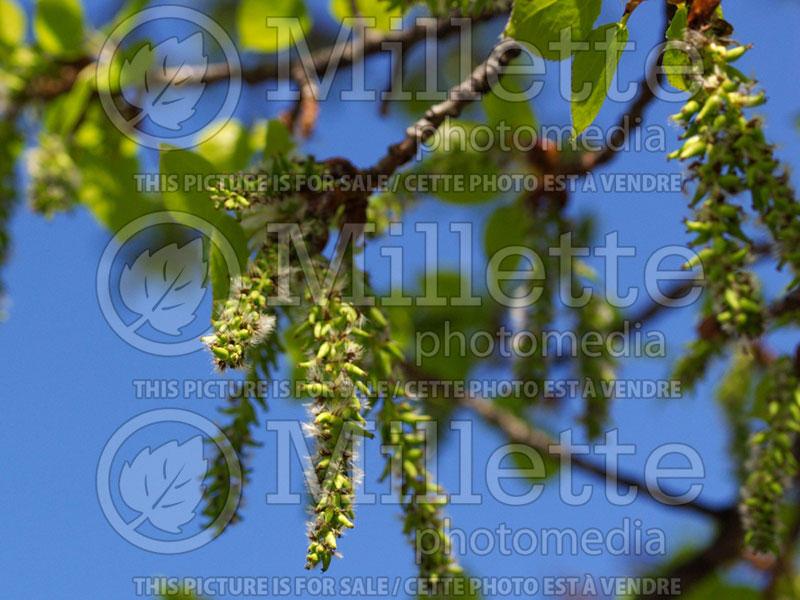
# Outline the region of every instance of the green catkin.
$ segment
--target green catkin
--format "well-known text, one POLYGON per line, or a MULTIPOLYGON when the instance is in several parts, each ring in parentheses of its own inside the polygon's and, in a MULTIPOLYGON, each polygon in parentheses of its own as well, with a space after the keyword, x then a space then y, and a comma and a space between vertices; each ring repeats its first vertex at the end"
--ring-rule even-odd
POLYGON ((717 389, 717 399, 723 410, 731 431, 729 443, 729 451, 734 460, 735 472, 739 481, 744 481, 747 475, 745 466, 748 450, 748 440, 750 436, 749 417, 749 405, 754 371, 758 367, 752 350, 741 343, 735 350, 727 370, 717 389))
POLYGON ((244 210, 250 207, 250 201, 243 195, 236 190, 232 190, 225 186, 223 182, 219 182, 215 187, 206 188, 214 204, 215 209, 229 211, 239 211, 244 210))
POLYGON ((442 489, 433 482, 425 463, 425 435, 416 428, 417 423, 427 420, 426 416, 419 414, 410 403, 396 400, 385 401, 378 418, 384 446, 391 449, 391 455, 388 460, 386 474, 393 470, 396 478, 401 482, 397 491, 404 517, 403 531, 415 549, 418 562, 419 577, 433 584, 440 583, 462 572, 452 555, 451 542, 444 529, 442 489))
POLYGON ((707 372, 712 360, 722 354, 725 346, 724 340, 721 336, 712 340, 702 339, 694 340, 688 344, 682 355, 676 363, 673 373, 672 378, 680 382, 682 390, 687 393, 693 390, 707 372))
POLYGON ((39 141, 39 146, 29 151, 27 155, 27 166, 30 179, 28 193, 31 209, 50 218, 60 212, 66 212, 72 209, 76 203, 81 182, 80 172, 69 153, 61 137, 57 135, 42 135, 39 141))
POLYGON ((243 502, 241 495, 249 481, 250 469, 248 465, 252 447, 259 445, 253 439, 252 431, 258 425, 257 408, 267 409, 261 382, 270 379, 273 369, 277 368, 277 357, 281 349, 280 339, 274 332, 268 335, 260 328, 249 341, 244 351, 243 366, 247 369, 242 387, 238 388, 229 396, 227 405, 219 410, 228 422, 220 427, 224 437, 218 443, 210 443, 211 465, 205 477, 205 504, 203 513, 212 524, 224 511, 233 510, 232 517, 219 519, 221 523, 235 523, 241 519, 240 512, 243 502), (241 467, 241 478, 234 477, 223 449, 227 444, 236 453, 241 467), (232 495, 240 497, 237 505, 230 505, 229 499, 232 495))
MULTIPOLYGON (((211 465, 205 477, 204 506, 203 513, 212 525, 219 517, 221 523, 236 523, 241 519, 240 512, 242 505, 241 501, 232 507, 229 502, 231 495, 241 498, 242 490, 249 481, 250 469, 247 465, 250 448, 257 445, 252 436, 252 429, 256 426, 258 421, 252 399, 244 389, 230 396, 229 405, 220 411, 230 417, 230 422, 221 428, 224 437, 219 444, 228 444, 236 454, 240 464, 241 478, 235 478, 224 454, 216 443, 209 444, 212 454, 211 465), (227 510, 233 511, 229 518, 222 514, 227 510)), ((263 400, 257 399, 260 403, 264 407, 263 400)))
MULTIPOLYGON (((749 49, 728 40, 723 40, 692 31, 692 40, 697 42, 704 58, 706 73, 703 82, 703 90, 694 100, 704 104, 689 127, 701 137, 701 143, 706 143, 709 160, 718 168, 719 186, 729 195, 750 191, 752 206, 768 229, 777 245, 781 264, 789 264, 794 272, 796 285, 800 280, 800 205, 796 202, 787 171, 774 156, 774 146, 767 143, 763 131, 763 121, 759 118, 747 118, 745 109, 757 107, 766 102, 765 92, 753 92, 756 82, 730 65, 749 49)), ((676 117, 687 124, 691 121, 691 115, 684 112, 676 117)), ((714 173, 708 168, 709 177, 714 173)))
POLYGON ((274 330, 276 318, 267 305, 267 299, 276 288, 275 275, 277 271, 277 249, 272 245, 261 250, 255 260, 251 262, 247 274, 242 276, 231 282, 231 289, 228 299, 223 301, 218 314, 212 320, 214 334, 203 338, 214 358, 217 368, 223 372, 226 368, 239 369, 245 366, 247 350, 265 340, 274 330))
MULTIPOLYGON (((8 228, 12 211, 16 198, 13 182, 15 161, 22 147, 22 139, 19 133, 10 122, 0 119, 0 268, 4 265, 8 257, 10 249, 10 234, 8 228)), ((3 291, 2 281, 0 281, 0 301, 2 301, 3 291)), ((0 321, 3 317, 3 309, 0 303, 0 321)))
MULTIPOLYGON (((754 199, 763 197, 761 180, 779 166, 772 158, 771 149, 764 141, 760 121, 748 121, 743 114, 743 108, 757 105, 762 97, 750 94, 753 82, 742 75, 729 64, 743 52, 736 47, 730 49, 712 34, 687 30, 687 39, 696 45, 705 64, 701 88, 674 119, 685 126, 684 145, 669 156, 683 160, 696 159, 689 167, 692 179, 696 181, 696 190, 692 203, 695 212, 692 220, 686 222, 687 229, 695 236, 691 245, 701 248, 697 256, 704 266, 715 315, 724 332, 732 336, 759 337, 764 331, 764 305, 755 275, 745 269, 752 261, 751 242, 743 230, 747 217, 742 209, 730 200, 745 190, 751 190, 754 199)), ((769 214, 776 206, 767 209, 767 200, 754 202, 754 207, 768 224, 776 218, 769 214)), ((778 180, 773 177, 770 189, 779 189, 778 180)), ((778 211, 784 214, 787 209, 784 202, 778 211)))
POLYGON ((671 378, 681 383, 681 390, 685 393, 691 392, 695 387, 705 376, 713 361, 723 355, 729 338, 723 331, 716 318, 710 298, 706 295, 701 313, 701 320, 697 328, 697 338, 689 343, 677 361, 671 378))
POLYGON ((435 483, 426 465, 425 447, 426 441, 424 431, 419 431, 419 424, 431 420, 428 416, 421 413, 412 401, 403 398, 397 380, 404 358, 401 350, 391 338, 388 321, 379 308, 373 307, 369 312, 365 328, 369 334, 370 350, 374 362, 373 385, 383 383, 385 388, 396 393, 385 396, 377 419, 382 442, 389 451, 384 478, 393 472, 395 480, 400 482, 397 492, 404 515, 403 531, 414 548, 418 563, 419 577, 432 584, 440 583, 461 573, 461 568, 452 555, 450 539, 445 531, 443 511, 445 501, 442 488, 435 483))
POLYGON ((777 552, 779 535, 781 530, 779 518, 782 505, 788 489, 798 472, 798 465, 794 453, 797 435, 800 430, 800 386, 793 361, 787 357, 781 357, 770 366, 765 375, 767 406, 767 428, 753 435, 749 441, 749 458, 745 468, 749 474, 741 490, 740 510, 745 531, 745 544, 754 551, 761 553, 777 552))
POLYGON ((363 319, 354 306, 333 293, 324 304, 310 306, 302 332, 309 359, 300 365, 305 371, 305 379, 302 385, 303 393, 312 398, 311 413, 314 423, 308 427, 316 441, 316 451, 312 458, 314 473, 319 488, 314 498, 313 516, 309 528, 309 544, 306 556, 306 568, 311 569, 320 563, 323 571, 328 569, 344 530, 353 527, 355 478, 353 459, 354 445, 356 437, 371 436, 364 428, 365 421, 362 415, 362 405, 356 391, 365 386, 367 374, 362 365, 364 348, 357 342, 353 330, 362 324, 363 319))
MULTIPOLYGON (((613 383, 616 378, 617 361, 612 354, 613 340, 610 336, 622 323, 620 311, 607 301, 605 294, 596 289, 598 277, 584 261, 576 260, 572 285, 574 289, 578 289, 586 283, 591 290, 589 301, 584 305, 576 308, 575 331, 577 340, 599 340, 600 343, 585 346, 581 342, 576 349, 575 374, 579 377, 584 397, 584 411, 581 419, 585 426, 589 437, 594 438, 600 435, 609 419, 613 390, 613 383)), ((581 247, 589 247, 592 231, 591 221, 584 221, 573 228, 577 244, 581 247)))
POLYGON ((576 335, 578 340, 588 339, 588 335, 599 335, 602 343, 596 345, 596 355, 589 356, 580 347, 578 351, 577 372, 584 382, 585 407, 582 419, 586 427, 588 436, 594 438, 600 435, 609 418, 612 397, 609 392, 610 385, 616 378, 616 361, 610 352, 609 336, 618 322, 618 312, 598 294, 593 292, 589 303, 579 309, 577 314, 576 335))
MULTIPOLYGON (((530 204, 532 213, 531 228, 525 243, 543 260, 546 276, 537 283, 543 288, 539 299, 529 307, 511 309, 512 327, 518 331, 530 332, 537 343, 535 349, 528 347, 522 341, 520 347, 514 349, 514 373, 520 379, 535 382, 538 390, 542 390, 551 370, 544 342, 544 333, 552 324, 555 317, 555 301, 559 280, 551 275, 558 272, 558 258, 550 255, 548 250, 559 245, 559 235, 564 231, 566 224, 560 213, 560 207, 555 206, 546 198, 540 198, 530 204)), ((525 398, 526 402, 509 407, 520 412, 529 404, 538 400, 538 398, 525 398)))

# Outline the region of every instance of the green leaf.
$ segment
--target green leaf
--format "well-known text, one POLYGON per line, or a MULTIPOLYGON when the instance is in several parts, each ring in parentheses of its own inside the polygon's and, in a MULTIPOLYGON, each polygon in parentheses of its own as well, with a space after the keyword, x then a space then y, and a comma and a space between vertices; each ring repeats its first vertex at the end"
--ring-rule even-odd
MULTIPOLYGON (((254 153, 251 131, 233 118, 225 123, 215 135, 205 141, 197 147, 197 152, 216 167, 217 171, 230 172, 242 171, 247 166, 254 153)), ((208 128, 216 128, 219 124, 211 123, 208 128)))
POLYGON ((663 67, 669 83, 674 87, 680 90, 686 91, 689 89, 683 78, 682 70, 691 65, 690 57, 679 48, 684 38, 688 17, 688 10, 686 6, 682 4, 676 11, 666 33, 666 37, 669 42, 664 54, 663 61, 663 67))
POLYGON ((296 39, 303 37, 311 28, 311 19, 302 0, 242 0, 238 7, 237 18, 240 40, 244 48, 265 52, 276 52, 290 47, 296 39), (291 25, 278 27, 274 26, 267 27, 267 17, 286 17, 294 19, 291 25))
POLYGON ((36 13, 34 19, 34 30, 37 40, 44 51, 57 57, 66 58, 74 57, 81 54, 83 45, 83 14, 80 0, 38 0, 36 6, 36 13))
MULTIPOLYGON (((495 90, 483 95, 482 105, 490 126, 498 132, 501 125, 510 128, 507 136, 511 137, 514 131, 518 131, 523 128, 535 128, 536 122, 529 100, 515 101, 499 97, 495 90)), ((515 76, 507 76, 502 79, 500 84, 507 94, 519 94, 525 87, 515 76)), ((529 140, 525 139, 520 141, 526 145, 529 140)))
POLYGON ((0 42, 4 43, 10 46, 14 46, 23 42, 25 38, 26 28, 26 17, 25 13, 19 5, 13 0, 0 0, 0 42))
POLYGON ((267 124, 266 139, 264 151, 264 157, 267 158, 287 153, 292 148, 292 144, 289 132, 281 122, 275 119, 271 119, 267 124))
POLYGON ((569 57, 569 52, 560 52, 559 45, 562 31, 571 28, 572 42, 583 41, 587 39, 600 12, 602 0, 520 0, 514 3, 511 16, 505 32, 506 35, 530 46, 532 51, 548 60, 559 61, 569 57))
POLYGON ((682 5, 677 8, 675 13, 666 32, 666 40, 682 40, 684 37, 684 33, 687 25, 688 17, 688 9, 686 5, 682 5))
POLYGON ((95 65, 88 65, 79 74, 72 88, 67 94, 59 96, 48 104, 43 122, 45 129, 49 132, 65 136, 71 134, 85 112, 94 88, 95 72, 95 65))
MULTIPOLYGON (((245 267, 248 257, 246 237, 240 224, 230 216, 223 212, 215 209, 207 191, 195 185, 182 185, 189 178, 211 175, 217 172, 207 160, 198 154, 187 150, 177 150, 163 145, 161 149, 160 166, 161 174, 166 177, 175 176, 178 185, 163 192, 164 205, 168 210, 192 214, 208 222, 211 227, 205 234, 211 237, 212 241, 218 240, 221 234, 236 252, 241 269, 245 267)), ((211 277, 214 300, 227 297, 229 285, 229 272, 221 255, 218 243, 213 243, 211 253, 211 277)), ((176 214, 176 220, 180 222, 180 216, 176 214)))
POLYGON ((112 31, 120 24, 124 21, 138 12, 142 11, 152 0, 127 0, 118 11, 112 20, 103 27, 103 31, 108 32, 112 31))
MULTIPOLYGON (((498 207, 490 216, 487 223, 484 236, 484 244, 486 255, 488 260, 497 252, 505 248, 524 245, 531 226, 531 218, 525 208, 516 202, 511 205, 498 207)), ((505 258, 501 265, 504 270, 513 270, 517 268, 521 259, 520 255, 512 255, 505 258)))
MULTIPOLYGON (((99 104, 95 103, 81 114, 80 124, 76 127, 72 141, 71 155, 80 172, 81 186, 78 192, 78 201, 89 208, 96 218, 111 231, 115 232, 133 220, 143 215, 163 209, 162 205, 154 198, 137 190, 136 179, 142 172, 137 156, 140 149, 135 143, 123 135, 109 120, 99 104)), ((56 105, 54 115, 59 116, 56 105)), ((47 118, 52 119, 49 108, 47 118)))
POLYGON ((620 58, 628 39, 628 29, 623 25, 616 22, 598 27, 589 38, 590 49, 576 52, 572 67, 572 108, 573 136, 576 137, 593 122, 604 102, 617 68, 620 58))
MULTIPOLYGON (((384 31, 391 30, 391 19, 402 17, 403 11, 399 6, 391 7, 389 3, 381 0, 356 0, 356 5, 358 10, 359 16, 366 17, 371 17, 375 19, 374 25, 368 23, 368 27, 384 31)), ((330 10, 335 19, 341 21, 348 17, 353 17, 352 0, 331 0, 331 5, 330 10)))
MULTIPOLYGON (((448 306, 432 306, 418 305, 410 313, 413 320, 412 332, 426 332, 417 337, 411 348, 407 348, 408 359, 433 378, 445 380, 464 380, 478 359, 472 352, 461 353, 456 332, 462 332, 467 340, 478 331, 491 329, 493 319, 497 318, 496 306, 487 298, 482 298, 482 306, 459 306, 457 310, 453 310, 453 302, 462 295, 463 281, 458 273, 439 269, 437 273, 431 274, 423 279, 419 296, 433 297, 446 298, 448 306)), ((445 391, 440 389, 434 396, 452 399, 445 395, 437 396, 445 391)))
POLYGON ((498 170, 496 157, 485 151, 481 151, 469 140, 477 124, 472 122, 450 119, 439 128, 435 137, 428 142, 433 146, 433 152, 413 170, 398 175, 408 179, 400 183, 401 189, 408 184, 408 190, 420 193, 429 193, 446 202, 457 204, 477 204, 493 200, 499 193, 495 187, 486 184, 496 181, 498 170))

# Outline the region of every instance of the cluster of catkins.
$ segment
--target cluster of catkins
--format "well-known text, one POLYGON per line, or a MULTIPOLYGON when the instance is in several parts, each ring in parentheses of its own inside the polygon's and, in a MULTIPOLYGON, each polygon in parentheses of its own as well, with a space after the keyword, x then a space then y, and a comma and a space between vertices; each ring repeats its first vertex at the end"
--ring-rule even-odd
MULTIPOLYGON (((380 309, 372 306, 364 313, 342 296, 342 281, 335 281, 324 294, 316 294, 306 285, 304 302, 281 309, 295 324, 300 317, 300 325, 291 332, 307 352, 307 360, 299 363, 302 375, 297 387, 299 396, 311 399, 310 420, 305 430, 315 441, 310 481, 315 482, 305 568, 329 567, 345 530, 353 527, 356 482, 359 476, 354 463, 356 438, 373 436, 366 428, 365 412, 381 400, 377 425, 388 456, 384 477, 392 475, 405 517, 404 531, 417 551, 420 573, 430 584, 455 576, 461 571, 452 556, 441 510, 445 500, 426 466, 426 437, 417 424, 430 420, 400 393, 396 382, 405 362, 399 344, 391 338, 388 321, 380 309)), ((281 265, 279 243, 268 237, 250 264, 246 275, 233 280, 228 297, 217 304, 212 321, 214 334, 204 338, 219 370, 251 368, 260 351, 273 344, 264 344, 276 325, 275 309, 269 298, 288 299, 287 283, 302 285, 301 270, 281 265)), ((319 254, 330 232, 330 218, 317 216, 303 194, 288 197, 279 190, 232 189, 223 182, 209 190, 217 210, 236 213, 243 219, 267 217, 274 222, 301 222, 305 240, 311 240, 314 267, 331 267, 319 254)), ((280 155, 256 169, 256 173, 318 173, 329 167, 310 158, 303 161, 280 155)), ((247 425, 255 421, 249 403, 241 413, 243 398, 233 398, 229 411, 247 425)), ((222 493, 206 514, 215 515, 222 500, 222 493)), ((249 443, 248 426, 240 427, 243 443, 249 443)), ((282 248, 291 260, 298 257, 286 248, 282 248)))
MULTIPOLYGON (((732 65, 749 49, 721 36, 711 27, 704 30, 686 30, 686 40, 698 49, 704 65, 699 89, 674 119, 685 126, 684 144, 669 157, 693 161, 689 167, 697 188, 692 203, 696 213, 686 227, 694 236, 693 245, 703 247, 687 268, 702 262, 705 269, 710 300, 705 309, 700 339, 691 346, 689 355, 680 362, 679 372, 691 382, 699 378, 710 358, 720 353, 728 340, 739 338, 759 338, 765 331, 767 316, 756 278, 747 268, 752 261, 752 243, 745 232, 746 214, 743 207, 734 203, 732 198, 749 191, 753 210, 772 235, 782 265, 789 264, 794 274, 793 288, 800 282, 800 205, 796 202, 785 171, 774 157, 773 148, 766 141, 761 120, 746 116, 745 110, 766 102, 765 93, 753 91, 755 83, 732 65)), ((795 455, 796 435, 800 428, 800 389, 793 361, 785 357, 773 362, 765 376, 767 388, 767 427, 749 439, 741 506, 746 546, 757 552, 778 551, 779 514, 789 484, 798 471, 795 455)))
MULTIPOLYGON (((287 182, 314 181, 317 187, 313 190, 317 195, 334 189, 329 165, 317 162, 312 155, 302 159, 288 157, 280 153, 253 167, 234 181, 230 181, 223 178, 213 186, 207 188, 216 209, 237 213, 244 213, 256 205, 279 204, 284 201, 291 206, 292 194, 287 191, 287 182)), ((286 206, 278 208, 286 216, 286 206)))
POLYGON ((770 366, 766 374, 767 394, 767 427, 749 439, 750 457, 744 468, 748 474, 742 489, 740 509, 746 532, 745 543, 754 550, 763 553, 779 551, 777 542, 780 532, 780 513, 786 493, 798 471, 798 464, 794 454, 798 433, 800 429, 800 386, 793 361, 787 357, 782 357, 770 366))

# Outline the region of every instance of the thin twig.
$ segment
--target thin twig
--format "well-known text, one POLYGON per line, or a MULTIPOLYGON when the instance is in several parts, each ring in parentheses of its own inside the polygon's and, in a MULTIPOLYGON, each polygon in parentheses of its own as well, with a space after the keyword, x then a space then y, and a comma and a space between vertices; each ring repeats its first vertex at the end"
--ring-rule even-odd
POLYGON ((299 88, 299 97, 294 108, 285 120, 288 130, 293 131, 296 125, 299 125, 300 134, 304 139, 309 137, 316 123, 319 113, 319 93, 317 85, 310 76, 306 68, 301 66, 296 68, 293 77, 299 88))

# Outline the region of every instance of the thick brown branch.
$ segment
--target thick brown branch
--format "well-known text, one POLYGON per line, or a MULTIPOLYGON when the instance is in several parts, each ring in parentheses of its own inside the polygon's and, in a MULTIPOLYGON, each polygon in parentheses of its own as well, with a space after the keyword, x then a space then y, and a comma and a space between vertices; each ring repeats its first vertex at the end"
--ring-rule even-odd
POLYGON ((407 129, 405 138, 400 142, 389 147, 388 151, 369 171, 369 175, 384 177, 392 174, 400 167, 413 159, 421 145, 432 136, 447 117, 457 118, 467 105, 477 100, 493 86, 502 76, 505 68, 509 62, 521 54, 521 47, 512 40, 505 40, 495 47, 487 60, 476 68, 468 79, 451 89, 448 94, 448 99, 430 108, 421 119, 407 129))

